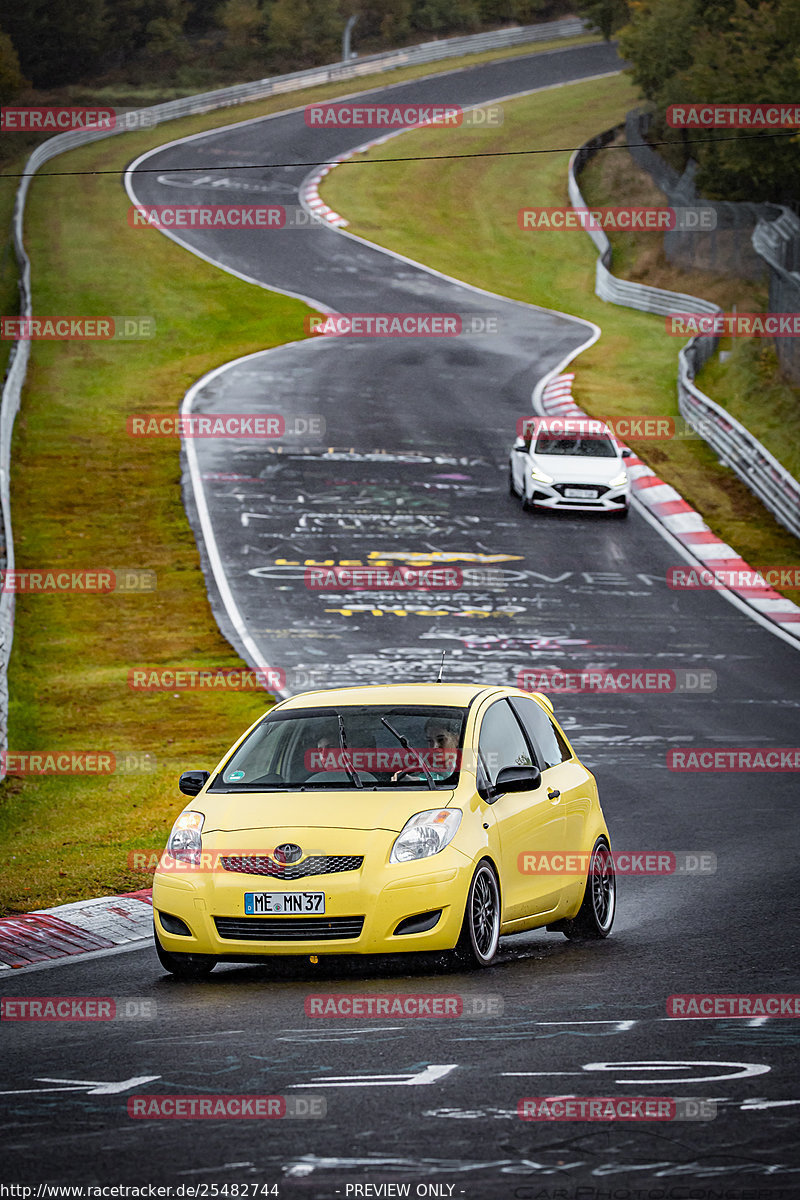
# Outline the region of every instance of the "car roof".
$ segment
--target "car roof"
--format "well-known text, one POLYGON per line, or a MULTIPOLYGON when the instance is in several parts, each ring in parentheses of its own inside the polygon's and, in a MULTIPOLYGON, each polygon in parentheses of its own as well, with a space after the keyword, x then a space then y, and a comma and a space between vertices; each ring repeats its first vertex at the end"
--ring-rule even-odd
POLYGON ((281 708, 298 708, 312 706, 350 706, 363 704, 420 705, 466 707, 478 696, 501 690, 497 687, 452 683, 423 682, 425 683, 384 684, 346 687, 305 692, 280 703, 281 708))
POLYGON ((368 685, 304 692, 283 701, 271 711, 312 707, 342 707, 360 705, 391 705, 467 707, 476 699, 495 695, 532 695, 539 699, 544 699, 546 706, 552 711, 549 701, 539 693, 527 693, 511 686, 424 682, 416 683, 368 685))
POLYGON ((611 428, 603 421, 598 418, 583 416, 564 417, 554 416, 540 416, 532 419, 530 425, 531 431, 537 433, 549 433, 554 436, 568 437, 579 436, 609 437, 613 442, 614 438, 611 428))

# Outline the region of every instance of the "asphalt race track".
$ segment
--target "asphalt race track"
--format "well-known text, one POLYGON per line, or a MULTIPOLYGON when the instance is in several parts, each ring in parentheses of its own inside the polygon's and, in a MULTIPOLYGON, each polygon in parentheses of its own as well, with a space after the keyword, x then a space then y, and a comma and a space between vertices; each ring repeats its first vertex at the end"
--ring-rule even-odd
MULTIPOLYGON (((329 229, 184 234, 186 244, 228 268, 337 312, 434 312, 497 317, 500 333, 447 339, 322 339, 300 342, 234 363, 197 387, 192 411, 322 416, 325 437, 284 439, 279 446, 218 440, 193 443, 215 548, 202 544, 209 589, 222 628, 249 659, 285 672, 287 692, 307 686, 434 678, 444 648, 447 679, 513 683, 527 667, 659 667, 714 673, 714 691, 637 696, 562 696, 555 707, 585 763, 594 770, 616 850, 707 853, 708 873, 621 878, 615 933, 603 944, 584 946, 538 932, 505 941, 497 964, 485 972, 458 975, 429 960, 285 962, 261 968, 226 966, 198 985, 165 977, 150 948, 92 956, 51 969, 8 971, 5 995, 135 997, 139 1018, 94 1023, 22 1022, 5 1029, 0 1090, 10 1103, 3 1124, 9 1181, 191 1185, 278 1184, 282 1196, 317 1198, 404 1194, 380 1185, 409 1185, 412 1195, 560 1200, 751 1200, 800 1194, 796 1023, 774 1018, 668 1019, 667 997, 684 993, 791 993, 797 986, 796 788, 791 774, 677 773, 667 769, 667 751, 683 747, 790 747, 798 739, 797 651, 714 593, 670 591, 665 572, 681 560, 635 510, 628 521, 525 514, 506 487, 508 448, 537 380, 592 335, 587 324, 476 292, 329 229), (516 1116, 521 1097, 550 1096, 663 1096, 716 1102, 715 1119, 662 1122, 530 1122, 516 1116), (266 1121, 132 1120, 125 1107, 130 1096, 211 1094, 323 1098, 327 1115, 266 1121), (451 564, 465 572, 463 589, 428 594, 317 592, 303 583, 306 562, 451 564), (320 1020, 304 1015, 309 994, 457 994, 476 1006, 477 1015, 457 1018, 320 1020), (243 621, 244 639, 218 594, 220 571, 243 621)), ((311 131, 299 111, 201 136, 148 155, 131 186, 142 204, 176 203, 176 180, 193 202, 250 197, 292 205, 308 168, 235 170, 237 162, 319 162, 368 139, 364 131, 311 131)), ((470 104, 616 69, 613 48, 589 46, 490 64, 372 93, 378 99, 470 104)), ((225 747, 216 746, 192 767, 211 767, 225 747)), ((187 507, 198 529, 194 492, 186 479, 187 507)))

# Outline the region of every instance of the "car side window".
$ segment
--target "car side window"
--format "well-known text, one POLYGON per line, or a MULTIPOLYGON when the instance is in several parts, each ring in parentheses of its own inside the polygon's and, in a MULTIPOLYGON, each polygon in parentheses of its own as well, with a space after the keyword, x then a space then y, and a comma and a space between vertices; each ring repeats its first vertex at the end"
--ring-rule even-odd
POLYGON ((512 697, 510 703, 523 725, 534 747, 538 761, 537 765, 543 770, 573 757, 566 742, 548 715, 538 703, 531 698, 512 697))
POLYGON ((478 750, 479 756, 490 784, 494 785, 498 773, 503 767, 535 765, 531 759, 530 751, 519 724, 505 699, 494 702, 483 718, 479 737, 478 750))

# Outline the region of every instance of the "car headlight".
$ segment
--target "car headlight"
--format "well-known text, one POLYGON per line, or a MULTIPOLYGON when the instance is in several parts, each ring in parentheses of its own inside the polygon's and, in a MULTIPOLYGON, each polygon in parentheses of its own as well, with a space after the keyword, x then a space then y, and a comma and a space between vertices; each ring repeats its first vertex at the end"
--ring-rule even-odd
POLYGON ((184 811, 178 818, 173 826, 167 842, 167 852, 172 858, 189 863, 199 863, 202 847, 201 832, 204 821, 204 814, 194 811, 184 811))
POLYGON ((550 485, 554 482, 553 478, 542 471, 537 467, 531 467, 531 476, 533 480, 539 482, 550 485))
POLYGON ((461 810, 443 809, 434 809, 421 812, 410 818, 398 836, 391 851, 390 862, 406 862, 424 858, 437 854, 450 843, 460 825, 462 814, 461 810))
POLYGON ((621 486, 626 483, 628 478, 627 472, 624 468, 620 473, 611 480, 609 482, 608 486, 613 488, 621 486))

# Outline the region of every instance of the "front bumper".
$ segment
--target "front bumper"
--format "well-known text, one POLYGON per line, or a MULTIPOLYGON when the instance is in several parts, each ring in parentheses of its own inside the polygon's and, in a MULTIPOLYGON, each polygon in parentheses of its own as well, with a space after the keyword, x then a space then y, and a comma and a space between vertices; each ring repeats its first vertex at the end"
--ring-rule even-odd
POLYGON ((630 483, 626 482, 621 486, 610 488, 606 485, 573 483, 547 485, 538 481, 532 481, 532 493, 530 502, 537 508, 571 511, 587 511, 618 512, 628 507, 630 499, 630 483), (595 498, 587 497, 577 498, 563 494, 569 489, 577 489, 596 492, 595 498))
POLYGON ((155 872, 153 884, 154 920, 159 941, 169 952, 204 954, 241 961, 257 957, 280 955, 365 954, 444 950, 455 946, 461 930, 473 864, 451 846, 430 859, 410 864, 387 864, 368 868, 368 857, 359 870, 313 876, 287 883, 275 879, 216 870, 196 879, 155 872), (325 893, 325 916, 247 916, 244 911, 244 892, 309 891, 325 893), (441 912, 433 927, 420 932, 394 933, 398 925, 411 916, 441 912), (176 917, 190 930, 190 936, 173 933, 165 927, 161 914, 176 917))

